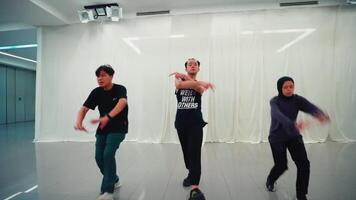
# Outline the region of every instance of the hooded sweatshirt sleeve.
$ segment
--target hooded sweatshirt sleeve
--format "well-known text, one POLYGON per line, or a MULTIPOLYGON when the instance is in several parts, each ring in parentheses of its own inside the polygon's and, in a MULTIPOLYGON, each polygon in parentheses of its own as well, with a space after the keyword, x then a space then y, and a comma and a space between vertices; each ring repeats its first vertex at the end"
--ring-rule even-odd
POLYGON ((302 96, 298 96, 298 100, 299 110, 300 110, 311 115, 315 117, 316 116, 320 114, 324 115, 324 112, 322 111, 316 106, 303 97, 302 96))

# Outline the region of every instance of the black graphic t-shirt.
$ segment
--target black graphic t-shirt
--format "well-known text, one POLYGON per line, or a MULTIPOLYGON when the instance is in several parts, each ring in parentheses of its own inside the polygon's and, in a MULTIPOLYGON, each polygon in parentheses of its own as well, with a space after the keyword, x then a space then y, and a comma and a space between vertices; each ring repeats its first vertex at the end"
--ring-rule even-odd
MULTIPOLYGON (((120 98, 124 98, 127 99, 127 95, 126 88, 121 85, 114 84, 111 90, 107 91, 100 87, 95 88, 90 94, 83 105, 84 106, 93 110, 94 110, 97 105, 100 114, 100 117, 104 116, 110 112, 117 104, 120 98)), ((128 104, 119 114, 112 118, 106 126, 102 130, 98 127, 96 132, 97 134, 118 133, 128 133, 128 104)))
POLYGON ((191 126, 199 126, 203 127, 207 124, 203 119, 201 109, 201 94, 192 89, 180 89, 176 91, 177 105, 177 110, 175 123, 175 127, 178 128, 183 128, 191 126))

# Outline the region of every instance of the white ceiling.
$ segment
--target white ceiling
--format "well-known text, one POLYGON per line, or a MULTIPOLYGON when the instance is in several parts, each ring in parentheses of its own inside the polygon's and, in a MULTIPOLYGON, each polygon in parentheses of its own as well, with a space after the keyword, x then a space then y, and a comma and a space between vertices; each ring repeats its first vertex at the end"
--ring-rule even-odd
MULTIPOLYGON (((303 1, 307 0, 0 0, 0 30, 9 29, 16 27, 16 25, 22 26, 26 25, 39 26, 52 26, 68 24, 79 23, 77 11, 82 9, 86 5, 90 5, 108 3, 118 3, 123 9, 124 17, 134 17, 136 12, 154 11, 165 10, 170 10, 172 14, 176 14, 188 12, 209 12, 220 11, 225 9, 229 10, 234 9, 238 10, 261 9, 278 8, 280 2, 303 1)), ((319 5, 332 5, 344 3, 347 1, 345 0, 319 0, 319 5)))

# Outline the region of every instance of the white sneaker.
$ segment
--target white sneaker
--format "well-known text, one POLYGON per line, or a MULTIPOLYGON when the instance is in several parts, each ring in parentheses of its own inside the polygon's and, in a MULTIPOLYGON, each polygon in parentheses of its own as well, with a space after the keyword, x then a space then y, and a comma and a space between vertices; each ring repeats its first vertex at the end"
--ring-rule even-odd
POLYGON ((105 193, 101 195, 96 199, 99 200, 113 200, 113 193, 109 193, 105 192, 105 193))
POLYGON ((119 181, 115 183, 114 188, 115 189, 117 189, 121 187, 123 185, 119 182, 121 181, 119 181))

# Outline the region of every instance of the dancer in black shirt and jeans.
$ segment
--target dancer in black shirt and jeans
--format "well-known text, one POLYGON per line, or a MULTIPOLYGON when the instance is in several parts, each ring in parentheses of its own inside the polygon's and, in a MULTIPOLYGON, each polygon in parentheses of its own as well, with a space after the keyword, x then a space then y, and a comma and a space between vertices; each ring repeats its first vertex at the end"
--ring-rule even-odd
POLYGON ((83 125, 82 122, 89 109, 94 110, 97 105, 100 114, 100 118, 90 121, 93 123, 99 123, 96 133, 95 154, 95 159, 100 170, 103 175, 101 187, 101 194, 96 200, 113 200, 113 196, 114 190, 120 186, 119 177, 116 172, 116 165, 115 154, 121 143, 123 141, 128 130, 128 112, 126 88, 122 85, 114 84, 112 80, 114 73, 113 68, 109 65, 102 65, 95 71, 99 87, 93 89, 81 108, 78 114, 75 129, 82 131, 87 131, 83 125))

